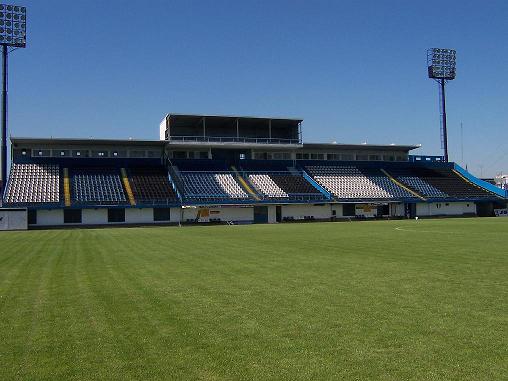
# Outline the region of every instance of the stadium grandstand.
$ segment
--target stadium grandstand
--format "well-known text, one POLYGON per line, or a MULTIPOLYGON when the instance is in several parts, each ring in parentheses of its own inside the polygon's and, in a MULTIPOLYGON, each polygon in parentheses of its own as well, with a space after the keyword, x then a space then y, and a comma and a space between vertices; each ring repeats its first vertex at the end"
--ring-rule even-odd
POLYGON ((446 162, 440 156, 414 156, 410 154, 416 145, 320 144, 302 142, 302 119, 265 118, 255 117, 171 114, 164 117, 160 125, 160 141, 135 140, 11 138, 11 165, 3 196, 3 207, 27 210, 28 226, 34 226, 222 222, 235 223, 268 223, 303 220, 333 220, 357 218, 410 218, 418 216, 491 216, 495 208, 506 206, 506 191, 473 176, 456 164, 446 162))

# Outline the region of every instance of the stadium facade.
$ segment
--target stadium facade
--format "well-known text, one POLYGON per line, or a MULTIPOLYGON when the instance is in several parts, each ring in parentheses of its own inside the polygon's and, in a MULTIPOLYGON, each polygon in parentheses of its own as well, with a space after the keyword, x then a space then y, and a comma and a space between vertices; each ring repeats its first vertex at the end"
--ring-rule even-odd
POLYGON ((456 164, 444 162, 442 157, 410 155, 416 145, 327 144, 302 143, 302 119, 170 114, 164 117, 160 125, 160 141, 135 140, 11 138, 11 169, 3 197, 3 206, 17 211, 26 209, 29 226, 183 223, 206 222, 250 223, 269 223, 302 220, 337 220, 347 218, 399 218, 421 216, 467 215, 490 216, 497 207, 506 207, 506 192, 473 176, 456 164))

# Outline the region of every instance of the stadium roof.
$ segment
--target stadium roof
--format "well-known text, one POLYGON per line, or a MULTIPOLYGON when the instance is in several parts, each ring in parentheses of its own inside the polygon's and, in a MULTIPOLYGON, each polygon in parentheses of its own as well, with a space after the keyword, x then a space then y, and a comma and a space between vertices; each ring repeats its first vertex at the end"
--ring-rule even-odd
POLYGON ((39 144, 71 145, 91 145, 89 144, 108 146, 117 145, 150 146, 157 145, 163 147, 167 141, 155 140, 113 139, 98 139, 90 138, 86 139, 80 138, 46 138, 24 137, 11 137, 10 140, 13 145, 24 144, 28 144, 32 145, 39 144))
POLYGON ((420 148, 420 145, 401 145, 391 144, 387 145, 369 144, 356 144, 334 143, 304 143, 303 146, 304 149, 354 149, 356 150, 360 148, 367 150, 369 149, 376 150, 405 150, 409 151, 415 149, 420 148))
MULTIPOLYGON (((46 138, 24 137, 10 137, 11 143, 16 146, 21 144, 38 145, 36 144, 49 145, 87 145, 110 146, 118 145, 125 146, 160 146, 161 148, 166 145, 173 145, 173 144, 194 146, 199 144, 206 145, 208 144, 202 141, 190 142, 176 142, 160 140, 111 139, 96 139, 90 138, 86 139, 74 138, 46 138)), ((421 147, 418 145, 399 145, 391 144, 387 145, 369 144, 322 143, 304 143, 295 146, 287 147, 293 149, 302 149, 335 150, 339 149, 364 150, 375 150, 386 151, 401 150, 408 151, 421 147)), ((253 143, 238 143, 230 142, 226 144, 217 143, 217 145, 224 146, 230 146, 249 145, 253 143)), ((263 144, 266 148, 270 148, 272 144, 263 144)), ((278 148, 274 144, 272 148, 278 148)))

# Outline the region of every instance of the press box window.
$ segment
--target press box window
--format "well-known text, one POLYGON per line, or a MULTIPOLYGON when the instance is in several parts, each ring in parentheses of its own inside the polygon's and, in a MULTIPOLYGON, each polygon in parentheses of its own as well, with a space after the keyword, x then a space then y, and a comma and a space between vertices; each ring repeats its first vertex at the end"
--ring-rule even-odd
POLYGON ((173 154, 173 158, 178 159, 186 159, 187 157, 187 152, 185 151, 174 151, 173 154))

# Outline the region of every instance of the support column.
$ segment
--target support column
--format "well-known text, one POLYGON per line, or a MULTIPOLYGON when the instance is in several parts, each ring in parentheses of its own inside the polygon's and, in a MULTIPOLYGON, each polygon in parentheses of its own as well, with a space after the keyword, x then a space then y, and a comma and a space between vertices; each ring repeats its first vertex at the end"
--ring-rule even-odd
POLYGON ((445 97, 445 79, 441 79, 440 82, 441 92, 441 96, 442 118, 442 124, 443 132, 442 130, 443 135, 442 137, 443 141, 444 157, 444 161, 448 163, 448 150, 447 129, 446 104, 445 97))

